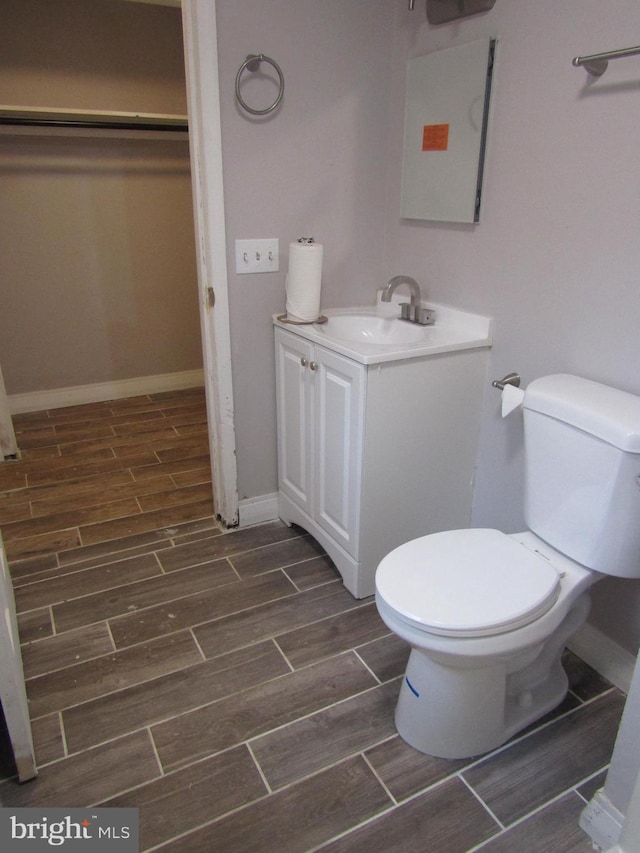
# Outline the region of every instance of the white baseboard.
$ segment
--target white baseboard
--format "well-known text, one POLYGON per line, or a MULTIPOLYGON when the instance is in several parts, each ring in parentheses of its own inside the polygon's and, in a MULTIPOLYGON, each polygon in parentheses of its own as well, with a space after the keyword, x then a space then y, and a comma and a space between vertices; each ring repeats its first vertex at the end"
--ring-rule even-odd
POLYGON ((625 817, 611 802, 604 792, 604 789, 599 789, 592 798, 582 812, 579 821, 580 827, 587 833, 599 850, 611 852, 611 848, 619 841, 624 824, 625 817))
POLYGON ((636 657, 587 622, 583 627, 576 632, 567 644, 570 649, 605 678, 625 693, 629 692, 636 662, 636 657))
POLYGON ((104 382, 87 385, 31 392, 8 396, 9 411, 13 414, 40 411, 84 404, 185 389, 204 385, 204 370, 198 369, 167 374, 141 377, 123 380, 104 382))
POLYGON ((244 527, 255 524, 271 521, 278 518, 278 494, 275 493, 246 499, 239 501, 239 527, 244 527))

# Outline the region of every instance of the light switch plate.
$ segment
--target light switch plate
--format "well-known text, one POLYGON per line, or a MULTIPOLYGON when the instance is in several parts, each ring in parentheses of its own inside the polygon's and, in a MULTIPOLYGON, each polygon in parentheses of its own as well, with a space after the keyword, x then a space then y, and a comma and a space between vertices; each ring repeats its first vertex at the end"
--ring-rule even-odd
POLYGON ((236 274, 271 272, 279 271, 279 242, 277 238, 267 239, 241 239, 235 241, 236 274))

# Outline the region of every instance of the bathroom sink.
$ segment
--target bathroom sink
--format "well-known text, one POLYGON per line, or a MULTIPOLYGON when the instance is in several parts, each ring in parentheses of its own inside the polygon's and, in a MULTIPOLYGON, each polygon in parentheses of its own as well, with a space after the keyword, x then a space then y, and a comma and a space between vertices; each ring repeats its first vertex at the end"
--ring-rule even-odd
POLYGON ((324 310, 325 322, 290 324, 282 314, 273 317, 274 324, 280 328, 363 364, 375 364, 434 355, 457 350, 491 346, 491 322, 489 318, 434 303, 424 303, 423 307, 433 310, 435 315, 435 325, 422 325, 399 319, 401 303, 392 301, 391 305, 334 309, 324 310))
POLYGON ((318 326, 318 330, 329 338, 350 343, 366 343, 376 345, 386 345, 395 346, 399 344, 413 344, 422 342, 425 338, 426 327, 395 318, 377 316, 366 313, 332 314, 326 323, 318 326))

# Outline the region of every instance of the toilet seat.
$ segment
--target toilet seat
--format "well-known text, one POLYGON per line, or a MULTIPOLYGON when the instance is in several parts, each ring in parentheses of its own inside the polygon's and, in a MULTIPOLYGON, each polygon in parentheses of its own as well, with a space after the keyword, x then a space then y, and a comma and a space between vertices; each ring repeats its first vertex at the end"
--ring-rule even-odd
POLYGON ((457 637, 477 637, 500 634, 522 627, 536 620, 553 606, 560 592, 560 575, 546 557, 499 531, 488 529, 467 529, 433 534, 410 541, 392 551, 381 561, 376 574, 376 593, 396 612, 397 616, 420 630, 439 635, 457 637))

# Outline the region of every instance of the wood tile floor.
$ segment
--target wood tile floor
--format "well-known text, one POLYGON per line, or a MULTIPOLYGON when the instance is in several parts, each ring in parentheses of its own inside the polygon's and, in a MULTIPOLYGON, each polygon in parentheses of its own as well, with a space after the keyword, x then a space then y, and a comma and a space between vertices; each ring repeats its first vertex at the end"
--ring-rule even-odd
POLYGON ((401 742, 393 727, 393 709, 407 655, 406 645, 389 634, 370 599, 357 601, 346 592, 325 553, 304 531, 275 522, 235 531, 220 531, 212 514, 203 401, 199 392, 122 401, 15 418, 24 458, 0 464, 0 524, 10 558, 39 771, 37 780, 18 785, 6 745, 0 759, 0 802, 5 806, 132 806, 140 809, 141 849, 197 853, 339 853, 424 853, 591 852, 591 842, 578 826, 579 811, 604 779, 625 697, 569 652, 564 655, 573 688, 560 709, 503 748, 474 760, 446 761, 422 755, 401 742))

